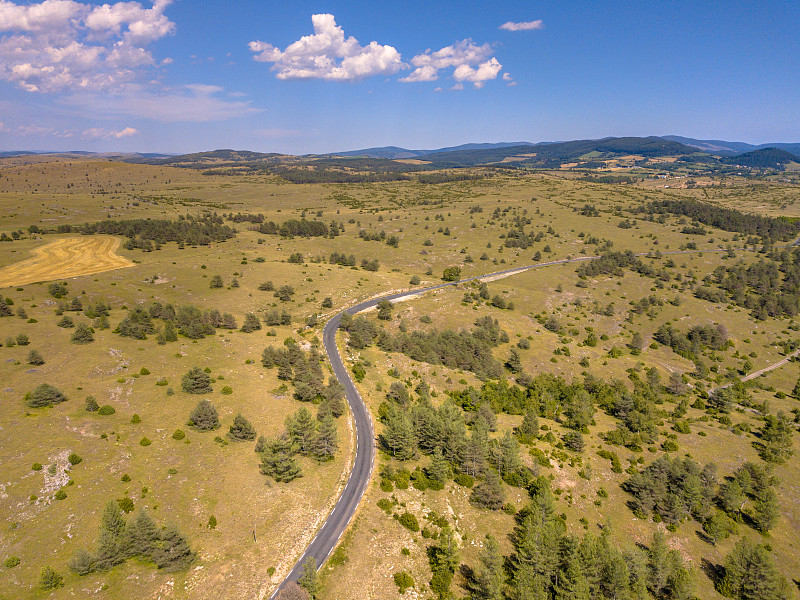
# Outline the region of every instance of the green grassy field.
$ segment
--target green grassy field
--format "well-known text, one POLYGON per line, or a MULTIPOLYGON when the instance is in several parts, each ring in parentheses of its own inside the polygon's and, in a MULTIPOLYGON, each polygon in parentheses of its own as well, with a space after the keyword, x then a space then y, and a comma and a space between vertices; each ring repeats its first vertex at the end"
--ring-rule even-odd
MULTIPOLYGON (((539 261, 598 254, 600 248, 664 253, 663 258, 642 260, 682 276, 663 285, 626 269, 623 276, 598 276, 580 288, 575 264, 544 267, 487 283, 490 292, 514 303, 513 311, 463 299, 478 288, 466 283, 396 304, 386 331, 466 328, 481 316, 495 317, 511 339, 492 351, 502 363, 519 340, 528 339, 531 347, 519 350, 525 373, 552 373, 572 382, 586 371, 611 381, 656 366, 665 382, 671 372, 690 373, 695 365, 663 345, 651 349, 652 335, 666 321, 682 331, 694 325, 724 324, 733 346, 716 354, 706 388, 749 360, 753 371, 783 358, 782 342, 798 338, 791 318, 756 320, 746 309, 697 299, 683 281, 700 282, 718 267, 759 261, 755 251, 701 252, 740 243, 732 233, 711 229, 703 236, 680 233, 685 225, 675 216, 662 223, 642 220, 627 209, 665 197, 692 197, 763 214, 799 215, 796 188, 780 184, 678 190, 588 183, 553 175, 499 175, 483 180, 430 185, 416 183, 291 185, 267 176, 208 177, 192 170, 76 160, 27 164, 5 163, 0 171, 0 232, 22 231, 20 239, 0 244, 0 268, 24 261, 38 247, 76 234, 28 234, 31 224, 42 228, 113 219, 177 219, 180 215, 258 213, 275 222, 302 217, 344 226, 336 238, 283 238, 247 230, 247 223, 232 223, 240 232, 230 241, 180 249, 173 242, 156 251, 117 250, 135 266, 69 278, 67 301, 78 296, 84 305, 102 300, 111 304, 110 329, 97 330, 92 344, 71 344, 72 329, 58 327, 57 302, 48 292, 50 280, 2 288, 0 293, 27 315, 0 318, 0 462, 4 465, 0 483, 0 594, 8 598, 43 598, 37 587, 40 569, 50 565, 66 578, 52 597, 147 598, 264 597, 287 571, 331 506, 344 479, 353 447, 348 417, 338 419, 339 450, 332 462, 300 458, 305 477, 281 484, 262 476, 252 442, 225 442, 225 432, 239 412, 267 437, 281 432, 285 418, 303 405, 260 360, 262 350, 290 338, 307 346, 318 345, 326 317, 362 299, 394 290, 440 282, 444 268, 458 265, 464 278, 539 261), (124 497, 149 510, 158 523, 175 523, 199 556, 187 573, 170 574, 133 559, 111 570, 82 577, 68 572, 67 562, 78 548, 93 549, 104 505, 124 497), (155 302, 193 305, 232 313, 240 326, 246 313, 264 314, 273 307, 290 311, 293 324, 247 333, 220 329, 211 337, 158 344, 155 335, 139 341, 112 333, 130 308, 155 302), (207 396, 218 408, 222 427, 215 432, 198 432, 185 425, 198 398, 207 396), (22 397, 44 381, 62 389, 69 401, 50 408, 29 409, 22 397), (214 391, 202 397, 181 392, 181 376, 193 366, 210 369, 214 391), (505 246, 514 218, 542 238, 523 250, 505 246), (296 289, 289 303, 257 288, 266 280, 296 289), (117 409, 112 416, 85 412, 84 399, 90 395, 117 409), (356 256, 356 268, 327 264, 332 251, 356 256), (399 237, 399 247, 359 237, 359 231, 399 237), (631 303, 652 295, 664 302, 638 314, 631 303), (627 347, 635 331, 644 336, 644 351, 634 356, 627 347), (563 324, 560 333, 549 332, 541 323, 552 315, 563 324), (362 259, 380 261, 376 273, 357 267, 362 259), (44 365, 27 364, 31 348, 45 357, 44 365), (6 343, 21 333, 30 339, 26 347, 6 343), (667 256, 693 242, 699 252, 667 256), (601 338, 595 347, 583 344, 590 332, 601 338), (214 275, 223 276, 223 288, 209 288, 214 275), (286 261, 293 252, 304 255, 302 265, 286 261), (71 467, 66 458, 73 452, 84 459, 71 467), (586 204, 596 207, 598 216, 581 214, 586 204), (7 557, 19 557, 19 565, 2 566, 7 557), (172 439, 176 428, 186 431, 185 440, 172 439), (330 296, 333 308, 320 306, 330 296)), ((405 529, 375 505, 379 498, 393 498, 420 519, 431 510, 448 517, 462 538, 461 562, 474 567, 483 535, 493 531, 505 555, 511 554, 512 515, 478 509, 468 502, 469 490, 451 482, 442 491, 380 490, 376 479, 365 498, 354 527, 325 573, 324 599, 400 597, 391 575, 404 570, 412 574, 420 597, 429 597, 428 539, 405 529)), ((645 543, 661 524, 634 518, 620 485, 629 475, 614 473, 597 449, 616 450, 626 468, 630 457, 650 461, 662 451, 637 453, 602 442, 598 434, 614 429, 616 420, 598 410, 580 456, 541 439, 533 442, 552 464, 536 468, 551 479, 570 531, 579 534, 608 522, 617 546, 645 543), (592 465, 588 480, 578 473, 592 465)), ((349 361, 369 362, 361 390, 374 416, 393 380, 426 380, 442 403, 447 390, 482 384, 473 374, 417 361, 373 347, 355 353, 339 343, 349 361)), ((725 476, 746 460, 759 461, 750 433, 739 434, 690 407, 691 434, 677 434, 678 454, 689 453, 699 463, 714 461, 725 476)), ((740 532, 770 545, 781 572, 788 577, 800 572, 796 539, 800 529, 798 456, 775 468, 782 517, 765 539, 746 526, 740 532)), ((736 539, 710 545, 699 535, 700 525, 690 520, 668 535, 669 543, 694 565, 697 597, 719 597, 701 563, 721 564, 736 539)), ((770 413, 799 406, 789 395, 798 376, 795 362, 755 380, 754 403, 769 402, 770 413)), ((731 413, 732 422, 760 427, 759 414, 745 409, 731 413)), ((519 510, 527 501, 527 492, 504 484, 507 498, 519 510)), ((522 417, 500 414, 496 436, 519 423, 522 417)), ((541 418, 557 438, 566 430, 561 422, 541 418)), ((466 595, 459 573, 453 586, 458 597, 466 595)), ((536 458, 523 447, 524 464, 537 466, 536 458)), ((78 323, 92 321, 80 313, 67 313, 78 323)), ((664 418, 658 429, 669 431, 672 422, 664 418)), ((397 464, 384 452, 379 462, 397 464)))

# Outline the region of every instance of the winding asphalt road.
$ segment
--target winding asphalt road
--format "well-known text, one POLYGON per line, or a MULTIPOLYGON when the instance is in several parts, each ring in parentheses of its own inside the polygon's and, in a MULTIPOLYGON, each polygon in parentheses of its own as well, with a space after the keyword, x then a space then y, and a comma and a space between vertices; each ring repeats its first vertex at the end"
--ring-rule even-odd
POLYGON ((434 290, 489 277, 520 273, 531 269, 559 264, 589 260, 596 257, 585 256, 513 268, 428 287, 409 290, 364 301, 333 316, 325 325, 323 331, 323 343, 335 376, 344 387, 346 396, 354 418, 357 436, 355 457, 350 475, 343 491, 330 514, 308 547, 289 573, 269 598, 274 600, 288 582, 298 580, 308 559, 314 558, 318 567, 323 564, 347 528, 357 508, 370 480, 375 461, 375 436, 373 423, 370 414, 345 366, 336 344, 336 333, 339 328, 343 314, 347 313, 352 315, 373 307, 383 300, 393 301, 434 290))
MULTIPOLYGON (((353 466, 346 485, 330 514, 311 543, 286 577, 269 598, 274 600, 288 582, 298 580, 308 559, 314 558, 319 569, 324 563, 348 526, 357 509, 370 480, 375 461, 375 436, 373 423, 370 414, 344 364, 336 344, 336 333, 339 328, 343 313, 352 315, 373 307, 383 300, 393 301, 434 290, 482 279, 504 275, 511 275, 538 268, 595 259, 598 256, 581 256, 512 268, 428 287, 414 289, 367 300, 348 308, 332 317, 325 325, 323 331, 323 343, 335 376, 345 389, 346 396, 354 418, 357 436, 356 451, 353 466)), ((709 252, 724 252, 728 249, 708 249, 704 250, 674 251, 661 253, 667 255, 709 252)), ((644 256, 648 253, 637 253, 636 256, 644 256)))

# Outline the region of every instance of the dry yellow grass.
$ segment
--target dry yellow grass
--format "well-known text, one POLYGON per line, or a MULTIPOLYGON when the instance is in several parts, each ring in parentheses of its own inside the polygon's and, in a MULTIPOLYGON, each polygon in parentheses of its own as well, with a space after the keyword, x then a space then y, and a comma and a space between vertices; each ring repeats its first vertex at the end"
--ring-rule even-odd
POLYGON ((18 286, 36 282, 75 277, 134 266, 133 262, 117 254, 116 251, 120 244, 119 239, 105 236, 63 238, 34 249, 34 257, 0 269, 0 287, 18 286))

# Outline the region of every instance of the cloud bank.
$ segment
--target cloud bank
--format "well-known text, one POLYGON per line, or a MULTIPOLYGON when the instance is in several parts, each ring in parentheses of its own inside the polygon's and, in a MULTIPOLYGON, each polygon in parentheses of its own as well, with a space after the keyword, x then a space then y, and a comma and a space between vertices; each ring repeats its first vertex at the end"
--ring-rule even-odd
POLYGON ((120 2, 98 6, 67 0, 46 0, 37 4, 19 4, 6 0, 0 0, 0 78, 30 92, 98 91, 114 89, 135 78, 139 71, 155 65, 154 57, 145 46, 174 32, 176 26, 163 13, 172 0, 156 0, 149 9, 136 2, 120 2))

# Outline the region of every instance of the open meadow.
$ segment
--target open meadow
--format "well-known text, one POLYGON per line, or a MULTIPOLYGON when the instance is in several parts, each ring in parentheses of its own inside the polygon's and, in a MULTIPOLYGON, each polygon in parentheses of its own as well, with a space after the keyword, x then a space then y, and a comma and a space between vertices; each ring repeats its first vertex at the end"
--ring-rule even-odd
POLYGON ((740 537, 765 546, 796 599, 800 561, 800 489, 798 367, 794 360, 743 385, 740 377, 781 360, 800 346, 800 255, 777 236, 767 243, 740 223, 723 227, 655 204, 690 200, 748 215, 800 217, 798 187, 776 183, 684 189, 587 182, 556 174, 488 171, 479 179, 431 184, 414 181, 338 184, 292 184, 272 175, 207 175, 191 169, 75 159, 0 161, 0 550, 0 598, 268 598, 321 525, 346 479, 354 449, 353 426, 321 350, 322 326, 335 313, 369 297, 563 259, 605 256, 457 284, 357 315, 337 339, 377 427, 378 464, 354 523, 322 570, 321 598, 330 600, 446 597, 471 597, 479 583, 489 533, 497 540, 509 593, 521 587, 521 531, 532 502, 551 502, 551 524, 565 536, 601 536, 632 565, 661 531, 689 581, 685 597, 666 585, 640 597, 719 598, 723 566, 740 537), (81 549, 99 558, 104 544, 100 526, 111 502, 130 524, 142 513, 177 530, 190 550, 177 569, 142 552, 79 572, 74 559, 81 549), (646 496, 629 482, 663 459, 716 465, 716 477, 689 491, 676 480, 646 496), (762 480, 734 512, 721 497, 746 462, 762 480), (218 425, 206 428, 189 416, 202 399, 216 407, 218 425), (437 559, 447 538, 458 551, 448 579, 437 559), (39 579, 45 566, 63 577, 63 585, 45 593, 39 579), (334 428, 335 447, 320 451, 323 423, 334 428), (246 418, 257 435, 237 438, 236 415, 246 418), (310 433, 299 433, 299 412, 312 416, 310 433), (423 422, 439 417, 435 436, 423 422))

